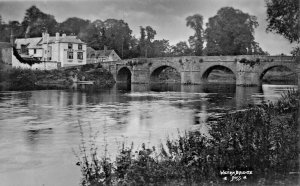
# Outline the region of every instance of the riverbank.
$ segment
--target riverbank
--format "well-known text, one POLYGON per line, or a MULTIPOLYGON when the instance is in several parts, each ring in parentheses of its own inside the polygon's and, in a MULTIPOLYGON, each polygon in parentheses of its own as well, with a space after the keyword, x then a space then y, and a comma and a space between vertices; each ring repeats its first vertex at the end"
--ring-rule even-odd
POLYGON ((84 65, 80 68, 72 68, 56 70, 39 70, 21 69, 17 68, 1 70, 0 75, 0 90, 29 90, 52 89, 67 89, 71 87, 77 81, 91 81, 95 86, 99 88, 104 87, 109 87, 113 86, 115 82, 111 73, 101 67, 96 69, 89 65, 84 65))
POLYGON ((297 121, 299 112, 299 93, 293 92, 289 92, 276 103, 267 103, 244 110, 226 114, 225 116, 211 124, 210 137, 205 136, 197 131, 187 132, 174 140, 168 140, 158 148, 152 147, 146 147, 144 143, 141 149, 134 150, 133 146, 129 147, 122 146, 116 159, 111 161, 109 157, 98 158, 98 150, 94 141, 89 147, 86 143, 82 144, 78 156, 79 160, 77 164, 82 168, 82 185, 187 185, 218 185, 222 184, 255 185, 299 185, 299 148, 298 144, 299 136, 298 125, 297 121))

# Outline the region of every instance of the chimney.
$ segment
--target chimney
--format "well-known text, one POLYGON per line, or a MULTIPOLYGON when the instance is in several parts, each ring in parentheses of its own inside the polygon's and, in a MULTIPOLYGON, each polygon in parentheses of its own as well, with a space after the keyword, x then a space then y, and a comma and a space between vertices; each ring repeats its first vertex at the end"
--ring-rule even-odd
POLYGON ((60 34, 57 32, 56 31, 55 40, 58 41, 59 40, 60 34))
POLYGON ((45 41, 46 43, 45 32, 42 32, 42 40, 43 44, 45 41))
POLYGON ((107 50, 107 46, 105 44, 104 46, 104 56, 106 54, 107 50))
POLYGON ((65 38, 66 36, 65 32, 64 34, 63 32, 62 37, 65 38))
POLYGON ((43 43, 47 43, 49 40, 49 34, 45 32, 44 33, 43 31, 42 36, 43 43))

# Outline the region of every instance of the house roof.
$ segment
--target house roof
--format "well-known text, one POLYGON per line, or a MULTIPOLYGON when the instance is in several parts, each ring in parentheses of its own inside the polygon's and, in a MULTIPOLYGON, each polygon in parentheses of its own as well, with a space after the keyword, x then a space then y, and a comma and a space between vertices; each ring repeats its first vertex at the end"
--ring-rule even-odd
POLYGON ((19 38, 15 40, 16 48, 20 49, 21 47, 21 45, 26 45, 28 48, 29 46, 32 47, 41 41, 41 37, 37 37, 39 38, 19 38))
POLYGON ((42 48, 41 41, 42 43, 42 38, 38 38, 40 39, 36 38, 38 39, 32 40, 32 43, 31 41, 27 47, 28 48, 36 49, 37 48, 42 48))
POLYGON ((90 57, 91 57, 92 53, 93 55, 94 53, 95 57, 99 58, 100 57, 107 57, 115 50, 96 50, 91 47, 87 47, 87 56, 90 57))
MULTIPOLYGON (((21 48, 21 45, 26 45, 28 49, 29 48, 42 48, 42 44, 45 43, 52 43, 56 42, 56 37, 49 37, 48 42, 47 40, 45 41, 42 40, 42 37, 38 37, 34 38, 20 38, 15 40, 16 47, 19 49, 21 48)), ((58 42, 63 43, 71 43, 84 44, 84 42, 83 42, 75 36, 63 36, 65 37, 60 36, 58 42)))
MULTIPOLYGON (((75 36, 60 36, 58 42, 63 43, 71 43, 84 44, 84 42, 83 42, 75 36)), ((56 37, 49 37, 48 43, 52 43, 56 42, 56 37)), ((47 43, 47 39, 46 41, 43 41, 43 43, 47 43)))

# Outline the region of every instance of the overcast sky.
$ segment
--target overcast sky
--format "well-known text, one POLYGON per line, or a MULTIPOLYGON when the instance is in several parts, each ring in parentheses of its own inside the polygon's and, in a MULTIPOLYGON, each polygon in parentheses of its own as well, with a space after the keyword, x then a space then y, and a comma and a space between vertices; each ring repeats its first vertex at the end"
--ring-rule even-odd
POLYGON ((267 51, 272 55, 284 53, 288 55, 295 44, 291 44, 281 36, 273 33, 266 33, 266 9, 264 0, 84 0, 34 0, 20 0, 14 1, 0 0, 0 14, 5 22, 12 20, 22 21, 26 10, 32 5, 36 5, 42 12, 54 15, 57 21, 61 22, 70 17, 77 17, 93 21, 97 19, 104 20, 108 18, 123 19, 128 23, 135 36, 139 38, 139 26, 152 26, 157 32, 156 39, 165 39, 169 40, 170 44, 175 44, 180 41, 187 41, 189 36, 193 35, 193 31, 185 25, 186 23, 185 18, 190 15, 196 14, 201 14, 204 18, 205 24, 209 17, 214 16, 221 7, 229 6, 241 10, 246 13, 257 16, 259 24, 255 31, 255 38, 262 48, 267 51))

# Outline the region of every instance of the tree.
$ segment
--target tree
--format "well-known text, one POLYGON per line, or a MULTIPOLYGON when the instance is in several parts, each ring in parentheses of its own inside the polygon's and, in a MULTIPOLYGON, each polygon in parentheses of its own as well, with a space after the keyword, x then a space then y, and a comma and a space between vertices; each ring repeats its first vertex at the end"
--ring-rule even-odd
POLYGON ((171 48, 170 50, 170 48, 169 41, 164 39, 160 40, 154 40, 152 44, 152 48, 153 52, 152 57, 162 57, 169 56, 171 48))
POLYGON ((127 23, 122 20, 111 19, 107 19, 104 23, 105 35, 105 45, 110 47, 115 50, 118 54, 119 56, 124 57, 126 58, 126 54, 127 54, 130 47, 130 42, 132 38, 131 33, 132 35, 132 31, 129 27, 127 23))
MULTIPOLYGON (((267 22, 268 20, 267 31, 269 31, 274 32, 282 35, 292 43, 300 43, 300 19, 299 0, 264 0, 266 1, 267 11, 267 22)), ((291 52, 291 54, 295 56, 296 55, 300 55, 300 50, 299 46, 296 46, 291 52)))
POLYGON ((141 33, 139 45, 140 56, 151 57, 155 56, 154 55, 153 43, 152 42, 156 34, 156 31, 150 26, 146 26, 145 28, 141 26, 140 27, 140 35, 141 33))
POLYGON ((138 48, 140 57, 141 56, 145 56, 145 52, 146 40, 146 36, 145 27, 144 29, 141 25, 140 27, 140 38, 138 48))
POLYGON ((193 51, 188 45, 185 41, 181 41, 179 42, 174 46, 172 46, 172 55, 177 56, 186 56, 193 55, 193 51))
POLYGON ((54 35, 57 31, 57 27, 58 25, 53 15, 46 14, 40 11, 36 6, 33 6, 26 10, 25 16, 23 20, 22 25, 25 31, 25 37, 37 37, 42 35, 42 32, 47 31, 49 34, 54 35))
POLYGON ((96 20, 95 22, 91 23, 89 23, 83 31, 82 29, 78 35, 78 37, 82 40, 87 43, 87 45, 97 50, 103 49, 104 43, 101 36, 101 28, 98 28, 95 23, 97 21, 102 21, 100 20, 96 20))
POLYGON ((156 34, 156 32, 151 26, 147 26, 145 29, 147 36, 147 41, 150 42, 153 40, 156 34))
POLYGON ((300 22, 299 4, 299 0, 266 0, 267 10, 267 19, 268 23, 267 27, 267 31, 271 31, 282 35, 291 42, 300 42, 299 38, 300 22))
POLYGON ((241 11, 242 10, 235 9, 231 7, 225 7, 220 9, 214 17, 211 17, 206 25, 205 36, 207 43, 205 51, 207 55, 235 55, 256 54, 260 54, 264 53, 259 46, 258 42, 255 42, 254 35, 254 30, 258 25, 257 18, 241 11))
POLYGON ((71 17, 73 18, 69 18, 63 22, 59 24, 59 31, 67 34, 68 35, 73 34, 77 35, 81 32, 85 32, 84 31, 88 26, 90 23, 90 21, 75 17, 71 17))
POLYGON ((194 35, 189 37, 189 42, 191 46, 194 50, 194 52, 196 56, 200 56, 203 55, 203 18, 200 14, 196 14, 192 16, 188 16, 186 19, 186 26, 190 27, 195 30, 195 34, 194 35))
MULTIPOLYGON (((9 23, 8 24, 0 20, 0 41, 9 42, 10 42, 10 38, 12 33, 14 37, 22 37, 23 33, 23 28, 21 24, 17 21, 9 21, 9 23)), ((1 19, 1 15, 0 17, 1 19)))

